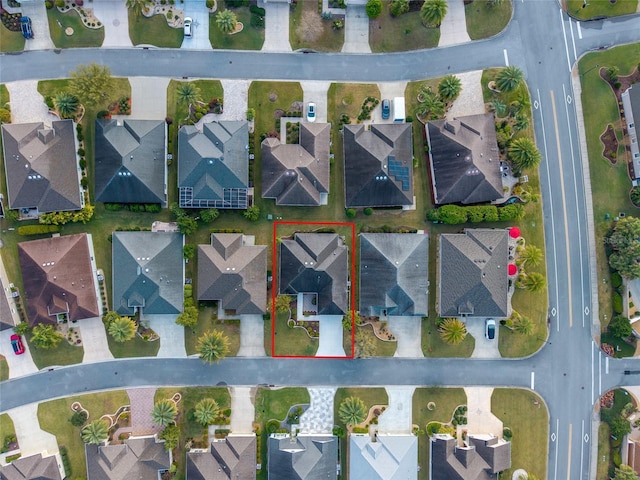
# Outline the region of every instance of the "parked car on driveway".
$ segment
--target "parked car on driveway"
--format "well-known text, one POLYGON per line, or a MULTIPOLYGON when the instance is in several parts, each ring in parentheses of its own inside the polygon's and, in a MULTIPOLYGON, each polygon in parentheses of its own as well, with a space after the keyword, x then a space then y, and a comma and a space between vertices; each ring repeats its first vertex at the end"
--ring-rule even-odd
POLYGON ((32 39, 33 37, 32 25, 31 20, 30 18, 26 16, 22 16, 20 19, 21 25, 21 30, 23 35, 25 39, 32 39))
POLYGON ((307 109, 307 121, 310 122, 315 122, 316 116, 316 108, 315 103, 311 102, 309 102, 307 109))
POLYGON ((12 347, 14 352, 16 355, 20 355, 24 353, 25 349, 20 336, 16 334, 12 334, 10 338, 12 347))
POLYGON ((184 28, 184 36, 187 37, 191 37, 192 35, 192 18, 190 17, 185 17, 183 22, 184 28))
POLYGON ((381 104, 382 112, 382 119, 386 119, 385 120, 390 118, 390 101, 387 99, 383 99, 381 104))
POLYGON ((495 320, 493 319, 487 319, 485 323, 485 336, 488 340, 492 340, 495 338, 496 324, 495 320))

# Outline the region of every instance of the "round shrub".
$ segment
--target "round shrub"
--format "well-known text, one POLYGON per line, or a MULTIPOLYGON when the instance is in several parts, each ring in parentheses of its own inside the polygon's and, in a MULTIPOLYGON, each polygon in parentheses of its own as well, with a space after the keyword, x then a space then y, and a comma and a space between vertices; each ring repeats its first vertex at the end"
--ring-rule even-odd
POLYGON ((348 208, 346 211, 346 216, 349 218, 354 218, 356 215, 356 210, 352 208, 348 208))
POLYGON ((611 276, 611 283, 613 288, 615 289, 619 288, 622 284, 623 283, 622 278, 619 272, 613 272, 611 276))
POLYGON ((373 209, 369 207, 368 207, 364 209, 364 214, 368 216, 373 214, 373 209))
POLYGON ((65 1, 63 0, 55 0, 55 5, 57 8, 61 8, 65 6, 65 1))
POLYGON ((46 9, 51 9, 53 8, 53 4, 50 0, 46 0, 48 1, 45 1, 45 5, 46 9))
POLYGON ((280 421, 273 419, 267 422, 266 427, 265 425, 266 430, 269 434, 276 433, 277 430, 280 429, 280 421))

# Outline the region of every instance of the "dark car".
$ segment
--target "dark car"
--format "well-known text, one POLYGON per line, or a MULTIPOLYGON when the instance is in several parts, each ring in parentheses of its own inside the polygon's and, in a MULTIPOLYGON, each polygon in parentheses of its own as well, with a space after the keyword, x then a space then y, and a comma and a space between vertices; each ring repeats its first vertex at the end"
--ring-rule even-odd
POLYGON ((381 104, 382 112, 382 119, 386 119, 385 120, 390 118, 390 101, 387 99, 383 99, 381 104))
POLYGON ((16 355, 20 355, 24 353, 25 351, 24 346, 23 344, 20 336, 16 334, 12 334, 14 335, 11 335, 11 343, 13 350, 16 355))
POLYGON ((22 33, 25 39, 32 39, 33 37, 32 26, 30 17, 22 16, 20 20, 22 33))

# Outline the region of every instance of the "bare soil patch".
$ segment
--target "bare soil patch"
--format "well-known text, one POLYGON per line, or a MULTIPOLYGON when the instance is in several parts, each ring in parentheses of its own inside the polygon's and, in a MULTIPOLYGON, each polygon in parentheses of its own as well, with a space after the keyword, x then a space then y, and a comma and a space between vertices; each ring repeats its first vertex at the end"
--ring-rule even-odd
POLYGON ((311 43, 319 40, 324 31, 321 19, 320 20, 317 12, 305 10, 302 15, 301 22, 296 29, 297 34, 302 41, 311 43))

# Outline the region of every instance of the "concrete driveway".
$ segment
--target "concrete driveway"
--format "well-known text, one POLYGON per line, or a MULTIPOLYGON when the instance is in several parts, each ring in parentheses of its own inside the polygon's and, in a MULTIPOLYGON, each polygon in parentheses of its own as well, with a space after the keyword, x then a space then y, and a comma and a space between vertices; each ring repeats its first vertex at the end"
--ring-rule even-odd
POLYGON ((496 319, 496 334, 494 340, 488 340, 485 336, 485 318, 475 318, 466 320, 467 331, 475 338, 475 347, 471 358, 501 358, 501 357, 498 347, 499 323, 499 319, 496 319))
POLYGON ((300 418, 300 429, 302 433, 309 434, 322 434, 331 433, 333 428, 334 422, 333 414, 334 410, 334 398, 337 389, 333 387, 308 388, 310 399, 310 406, 300 418))
MULTIPOLYGON (((253 432, 253 424, 255 417, 255 409, 254 404, 255 392, 255 388, 243 387, 230 387, 229 390, 231 398, 231 405, 230 407, 232 411, 230 427, 231 431, 235 434, 249 434, 253 432)), ((213 432, 215 435, 215 426, 213 432)))
POLYGON ((266 357, 264 347, 264 325, 265 321, 261 315, 240 315, 240 347, 237 356, 250 357, 266 357))
MULTIPOLYGON (((55 436, 40 429, 39 423, 37 415, 38 405, 34 403, 13 409, 7 411, 14 424, 17 439, 20 446, 21 455, 25 457, 39 453, 43 453, 44 457, 59 452, 57 441, 55 436)), ((69 410, 69 418, 73 412, 69 410)), ((66 417, 60 420, 66 422, 66 417)))
POLYGON ((366 4, 353 4, 350 2, 346 9, 345 22, 345 40, 343 45, 342 52, 355 53, 371 53, 369 42, 369 19, 365 10, 366 4))
POLYGON ((378 428, 378 432, 382 434, 412 434, 412 396, 416 387, 386 387, 389 401, 388 407, 379 417, 378 428))
POLYGON ((338 315, 323 315, 312 318, 320 321, 320 331, 319 346, 315 356, 345 356, 343 345, 343 334, 342 317, 338 315))
POLYGON ((22 15, 30 18, 32 23, 33 39, 26 40, 24 51, 53 49, 55 46, 50 36, 50 32, 46 9, 44 2, 28 2, 21 2, 22 15))
POLYGON ((10 341, 10 337, 14 333, 12 329, 8 329, 6 330, 0 331, 0 354, 4 356, 9 366, 9 378, 14 378, 38 372, 38 369, 34 363, 31 356, 28 343, 24 337, 22 337, 22 341, 25 348, 25 353, 20 355, 14 354, 10 341))
MULTIPOLYGON (((393 97, 404 97, 407 84, 407 82, 402 81, 400 82, 389 82, 379 83, 378 86, 380 93, 380 101, 387 98, 391 104, 391 108, 393 108, 393 97)), ((379 104, 372 113, 372 119, 373 123, 393 123, 393 111, 390 112, 390 117, 384 121, 382 118, 382 111, 381 104, 379 104)), ((408 116, 412 113, 407 112, 408 116)))
POLYGON ((148 322, 150 327, 160 336, 160 346, 157 357, 170 358, 182 358, 186 357, 186 353, 184 331, 184 327, 176 324, 175 321, 177 315, 144 315, 144 321, 148 322))
POLYGON ((388 318, 388 324, 389 328, 397 340, 397 348, 394 357, 415 358, 424 357, 421 345, 421 322, 422 320, 420 316, 394 316, 388 318))
POLYGON ((259 0, 258 5, 265 9, 265 40, 262 49, 264 51, 289 52, 292 51, 289 39, 289 19, 290 7, 288 3, 270 3, 266 4, 259 0))
POLYGON ((125 2, 118 0, 95 0, 89 5, 93 8, 95 16, 104 24, 105 36, 102 47, 131 47, 132 43, 129 36, 128 13, 125 2))
POLYGON ((130 77, 132 106, 130 115, 122 117, 126 119, 147 120, 164 120, 166 117, 167 88, 170 81, 170 78, 148 77, 130 77))
POLYGON ((202 0, 184 0, 184 17, 192 17, 192 37, 184 37, 181 48, 185 49, 206 50, 212 50, 211 43, 209 37, 209 13, 208 9, 204 8, 202 0))
POLYGON ((99 316, 78 321, 74 326, 80 330, 83 343, 84 351, 83 363, 110 360, 114 358, 108 347, 107 334, 104 324, 99 316))
POLYGON ((471 41, 466 28, 466 19, 464 5, 464 0, 447 0, 448 6, 448 11, 440 27, 440 37, 438 46, 445 46, 463 43, 471 41))
POLYGON ((491 399, 493 387, 464 387, 467 398, 467 428, 469 432, 489 434, 502 438, 503 432, 503 422, 492 413, 491 408, 491 399))
POLYGON ((5 84, 9 92, 12 121, 12 123, 23 123, 44 122, 49 125, 58 118, 48 112, 48 108, 44 101, 43 96, 38 92, 37 87, 38 81, 34 80, 24 80, 26 81, 10 82, 5 84))
POLYGON ((304 118, 306 122, 306 108, 309 102, 314 102, 316 105, 316 122, 327 122, 327 111, 328 109, 327 92, 331 82, 319 81, 302 81, 300 82, 304 95, 303 99, 305 108, 304 114, 304 118))

